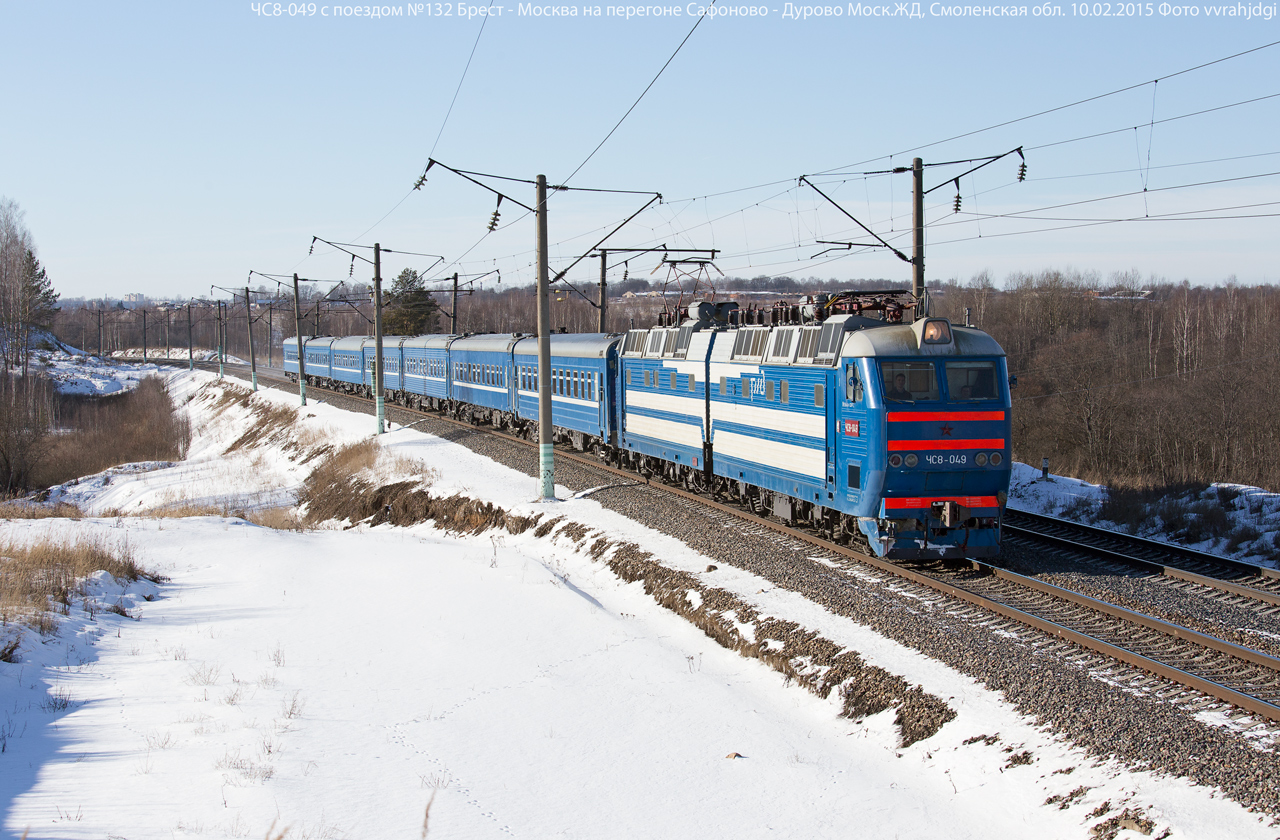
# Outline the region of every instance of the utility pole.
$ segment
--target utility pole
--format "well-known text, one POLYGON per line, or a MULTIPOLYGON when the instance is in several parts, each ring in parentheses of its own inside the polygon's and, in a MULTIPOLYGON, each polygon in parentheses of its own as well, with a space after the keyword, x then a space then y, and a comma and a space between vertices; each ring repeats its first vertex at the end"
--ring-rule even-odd
POLYGON ((925 291, 924 258, 923 163, 921 158, 915 158, 912 165, 913 183, 913 249, 911 262, 913 267, 913 294, 918 306, 923 302, 925 291))
POLYGON ((147 358, 147 313, 145 308, 141 309, 142 319, 142 353, 143 361, 145 362, 147 358))
POLYGON ((546 177, 540 174, 536 179, 536 224, 538 328, 539 450, 541 501, 551 501, 555 500, 554 483, 554 459, 552 439, 552 408, 550 354, 550 321, 548 231, 546 196, 546 177))
POLYGON ((383 381, 383 344, 382 321, 382 302, 380 260, 380 243, 374 243, 374 293, 375 337, 375 369, 373 379, 375 395, 377 435, 384 434, 385 411, 383 381))
POLYGON ((194 371, 193 335, 193 330, 191 305, 190 300, 187 306, 188 336, 189 371, 194 371))
POLYGON ((298 378, 300 390, 301 405, 306 407, 306 384, 304 343, 301 334, 302 317, 300 305, 299 276, 294 272, 293 277, 296 340, 298 356, 298 378))
POLYGON ((165 330, 164 328, 166 350, 165 351, 165 358, 167 362, 171 354, 170 334, 170 330, 171 312, 167 307, 165 310, 165 330))
POLYGON ((103 352, 103 311, 100 309, 97 310, 98 332, 98 356, 102 358, 103 352))
POLYGON ((607 333, 606 324, 607 290, 606 271, 607 273, 607 250, 600 250, 600 256, 601 260, 599 292, 599 319, 598 332, 603 333, 607 333))
POLYGON ((458 279, 459 275, 456 271, 453 275, 451 325, 450 330, 451 334, 457 335, 458 307, 458 279))
POLYGON ((217 301, 218 312, 217 329, 217 337, 219 368, 219 379, 224 378, 225 352, 225 348, 224 341, 225 335, 223 305, 222 301, 217 301))
POLYGON ((268 349, 268 368, 272 367, 272 355, 274 339, 273 328, 273 303, 268 303, 268 341, 267 345, 268 349))
POLYGON ((252 318, 250 294, 250 290, 247 285, 245 288, 246 302, 246 322, 248 334, 252 389, 255 393, 258 389, 256 371, 256 360, 252 330, 252 318))

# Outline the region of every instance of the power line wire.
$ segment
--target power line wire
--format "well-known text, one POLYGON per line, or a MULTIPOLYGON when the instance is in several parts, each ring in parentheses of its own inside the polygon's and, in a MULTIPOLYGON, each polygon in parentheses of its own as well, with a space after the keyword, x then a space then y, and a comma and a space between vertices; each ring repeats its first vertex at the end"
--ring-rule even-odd
POLYGON ((584 167, 617 130, 657 81, 695 32, 717 0, 712 0, 675 50, 632 104, 604 138, 567 178, 563 179, 560 183, 567 184, 584 167))
MULTIPOLYGON (((1280 92, 1251 99, 1159 120, 1154 120, 1148 125, 1162 124, 1266 100, 1280 97, 1280 92)), ((1025 151, 1033 151, 1130 131, 1144 127, 1140 124, 1055 142, 1034 146, 1026 147, 1025 151)))
MULTIPOLYGON (((893 156, 903 155, 941 144, 972 136, 1092 102, 1122 93, 1183 75, 1280 45, 1280 39, 1263 45, 1236 53, 1146 81, 1130 85, 1069 103, 959 134, 940 140, 895 152, 893 156)), ((885 157, 881 156, 863 162, 851 164, 837 169, 855 166, 885 157)), ((826 174, 835 170, 827 170, 816 174, 826 174)))
MULTIPOLYGON (((444 130, 447 124, 477 49, 489 17, 486 13, 482 18, 482 22, 474 43, 446 113, 429 154, 429 158, 433 157, 444 130)), ((492 3, 488 8, 492 9, 492 3)))

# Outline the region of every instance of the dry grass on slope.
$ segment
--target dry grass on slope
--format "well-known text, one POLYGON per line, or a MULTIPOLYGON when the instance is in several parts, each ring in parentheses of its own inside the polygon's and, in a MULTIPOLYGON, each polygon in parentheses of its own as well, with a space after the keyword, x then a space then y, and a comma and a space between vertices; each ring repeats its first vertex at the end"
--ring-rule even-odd
POLYGON ((57 518, 80 519, 84 514, 80 508, 72 504, 61 502, 49 504, 13 501, 9 502, 0 502, 0 519, 34 519, 57 518))
MULTIPOLYGON (((52 633, 56 627, 52 609, 68 614, 74 597, 82 594, 82 581, 95 572, 104 570, 119 580, 136 581, 143 578, 156 582, 163 581, 162 577, 147 572, 138 564, 130 547, 112 548, 102 541, 82 539, 77 541, 44 540, 28 544, 0 543, 0 625, 23 624, 46 634, 52 633)), ((0 661, 11 661, 20 640, 20 634, 6 635, 0 645, 0 661)))

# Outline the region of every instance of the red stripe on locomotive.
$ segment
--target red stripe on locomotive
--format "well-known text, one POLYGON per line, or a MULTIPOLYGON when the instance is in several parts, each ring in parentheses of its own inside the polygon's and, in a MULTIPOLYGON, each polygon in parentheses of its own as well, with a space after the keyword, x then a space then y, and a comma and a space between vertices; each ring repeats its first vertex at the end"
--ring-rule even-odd
POLYGON ((887 414, 888 422, 925 422, 936 421, 955 422, 978 421, 1003 421, 1005 417, 1005 411, 977 411, 965 412, 943 411, 892 411, 887 414))
POLYGON ((998 507, 997 496, 950 496, 948 497, 922 497, 884 498, 884 509, 889 510, 916 509, 928 509, 935 503, 946 502, 953 502, 968 508, 993 508, 998 507))
POLYGON ((1006 444, 1004 439, 972 439, 970 440, 894 440, 888 442, 888 451, 939 450, 994 449, 1004 449, 1006 444))

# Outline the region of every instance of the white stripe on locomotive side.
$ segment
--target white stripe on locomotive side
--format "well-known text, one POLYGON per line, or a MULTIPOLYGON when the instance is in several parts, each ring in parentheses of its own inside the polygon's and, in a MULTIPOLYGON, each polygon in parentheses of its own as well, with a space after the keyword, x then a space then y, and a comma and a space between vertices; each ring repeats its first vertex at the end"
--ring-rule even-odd
POLYGON ((701 423, 704 407, 704 397, 696 392, 689 392, 689 396, 684 396, 627 389, 625 393, 625 402, 627 407, 635 407, 661 411, 688 416, 696 419, 701 423))
POLYGON ((715 456, 730 457, 772 468, 798 473, 823 482, 826 474, 826 448, 815 449, 728 432, 720 431, 715 434, 713 449, 715 456))
POLYGON ((760 376, 761 372, 759 364, 744 364, 711 360, 709 364, 709 376, 712 382, 718 383, 721 376, 730 379, 738 378, 745 375, 750 376, 760 376))
POLYGON ((764 430, 771 430, 825 440, 826 436, 826 417, 822 414, 808 414, 782 409, 765 408, 760 406, 713 401, 710 406, 713 430, 717 421, 731 422, 764 430))
POLYGON ((701 426, 639 415, 628 415, 626 419, 626 434, 637 435, 698 449, 702 448, 702 437, 701 426))

